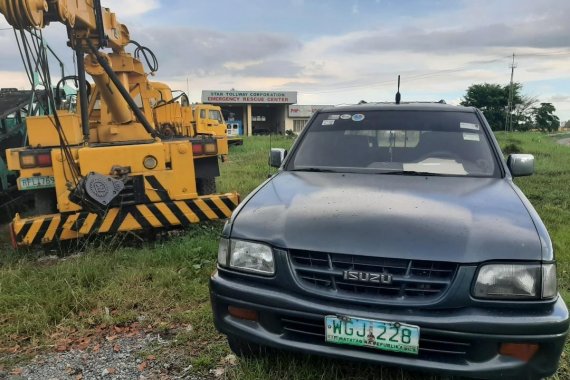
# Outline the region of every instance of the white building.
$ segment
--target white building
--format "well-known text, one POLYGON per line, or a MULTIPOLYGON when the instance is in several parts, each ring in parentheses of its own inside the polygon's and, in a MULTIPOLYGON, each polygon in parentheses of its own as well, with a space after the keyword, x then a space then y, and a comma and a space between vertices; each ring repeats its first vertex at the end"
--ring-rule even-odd
POLYGON ((284 134, 288 129, 297 133, 301 131, 314 112, 319 109, 328 106, 306 105, 297 105, 297 92, 291 91, 283 91, 261 90, 257 91, 223 90, 203 90, 202 95, 202 103, 220 105, 225 119, 232 118, 241 122, 246 135, 275 133, 276 134, 284 134))

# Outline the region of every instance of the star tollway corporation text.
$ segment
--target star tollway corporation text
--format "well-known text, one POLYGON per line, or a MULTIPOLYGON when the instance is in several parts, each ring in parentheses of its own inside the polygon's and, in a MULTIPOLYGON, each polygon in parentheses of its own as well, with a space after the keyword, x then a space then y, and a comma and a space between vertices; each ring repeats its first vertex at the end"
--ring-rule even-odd
POLYGON ((217 93, 215 92, 206 98, 210 102, 241 102, 245 103, 252 102, 265 102, 269 103, 276 102, 288 102, 287 94, 276 92, 242 93, 236 92, 238 93, 217 93))

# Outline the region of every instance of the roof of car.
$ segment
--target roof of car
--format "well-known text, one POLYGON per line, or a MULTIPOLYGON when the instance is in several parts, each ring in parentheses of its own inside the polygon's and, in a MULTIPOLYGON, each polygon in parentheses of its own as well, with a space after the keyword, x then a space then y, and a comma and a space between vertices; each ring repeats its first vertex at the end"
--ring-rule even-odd
POLYGON ((434 111, 457 112, 474 112, 475 108, 471 107, 458 106, 442 103, 415 102, 403 103, 405 102, 399 104, 391 103, 369 103, 354 105, 346 105, 323 108, 319 112, 340 112, 379 111, 394 111, 398 110, 415 111, 434 111))

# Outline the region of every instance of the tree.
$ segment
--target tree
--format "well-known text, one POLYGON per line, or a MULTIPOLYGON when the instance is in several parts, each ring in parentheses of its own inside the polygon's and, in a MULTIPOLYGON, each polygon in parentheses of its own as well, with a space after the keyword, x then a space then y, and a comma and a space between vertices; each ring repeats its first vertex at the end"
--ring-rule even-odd
POLYGON ((515 105, 514 109, 513 120, 513 130, 523 131, 527 131, 534 128, 534 121, 532 115, 533 110, 534 106, 538 103, 538 98, 533 96, 521 95, 520 98, 520 103, 515 105))
MULTIPOLYGON (((481 109, 487 119, 493 130, 504 130, 507 113, 508 102, 509 98, 510 85, 503 86, 496 84, 485 83, 471 85, 467 90, 461 105, 468 106, 473 106, 481 109)), ((519 105, 523 104, 523 98, 521 95, 522 86, 516 82, 513 86, 513 110, 515 110, 515 114, 513 118, 513 124, 517 124, 516 110, 519 105)))
POLYGON ((560 125, 560 121, 558 117, 554 113, 556 110, 552 103, 540 103, 540 107, 534 108, 533 113, 535 121, 535 127, 542 131, 546 131, 550 132, 559 130, 560 125))

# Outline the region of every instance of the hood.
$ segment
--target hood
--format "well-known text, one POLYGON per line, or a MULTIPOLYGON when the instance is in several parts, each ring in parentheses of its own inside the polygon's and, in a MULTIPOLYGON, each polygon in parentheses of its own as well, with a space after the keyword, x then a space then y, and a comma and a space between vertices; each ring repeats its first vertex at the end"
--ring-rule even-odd
POLYGON ((380 257, 475 263, 490 260, 541 260, 541 242, 533 221, 510 181, 496 178, 437 177, 344 173, 290 172, 283 171, 269 181, 252 196, 234 218, 231 237, 260 241, 282 248, 380 257))

